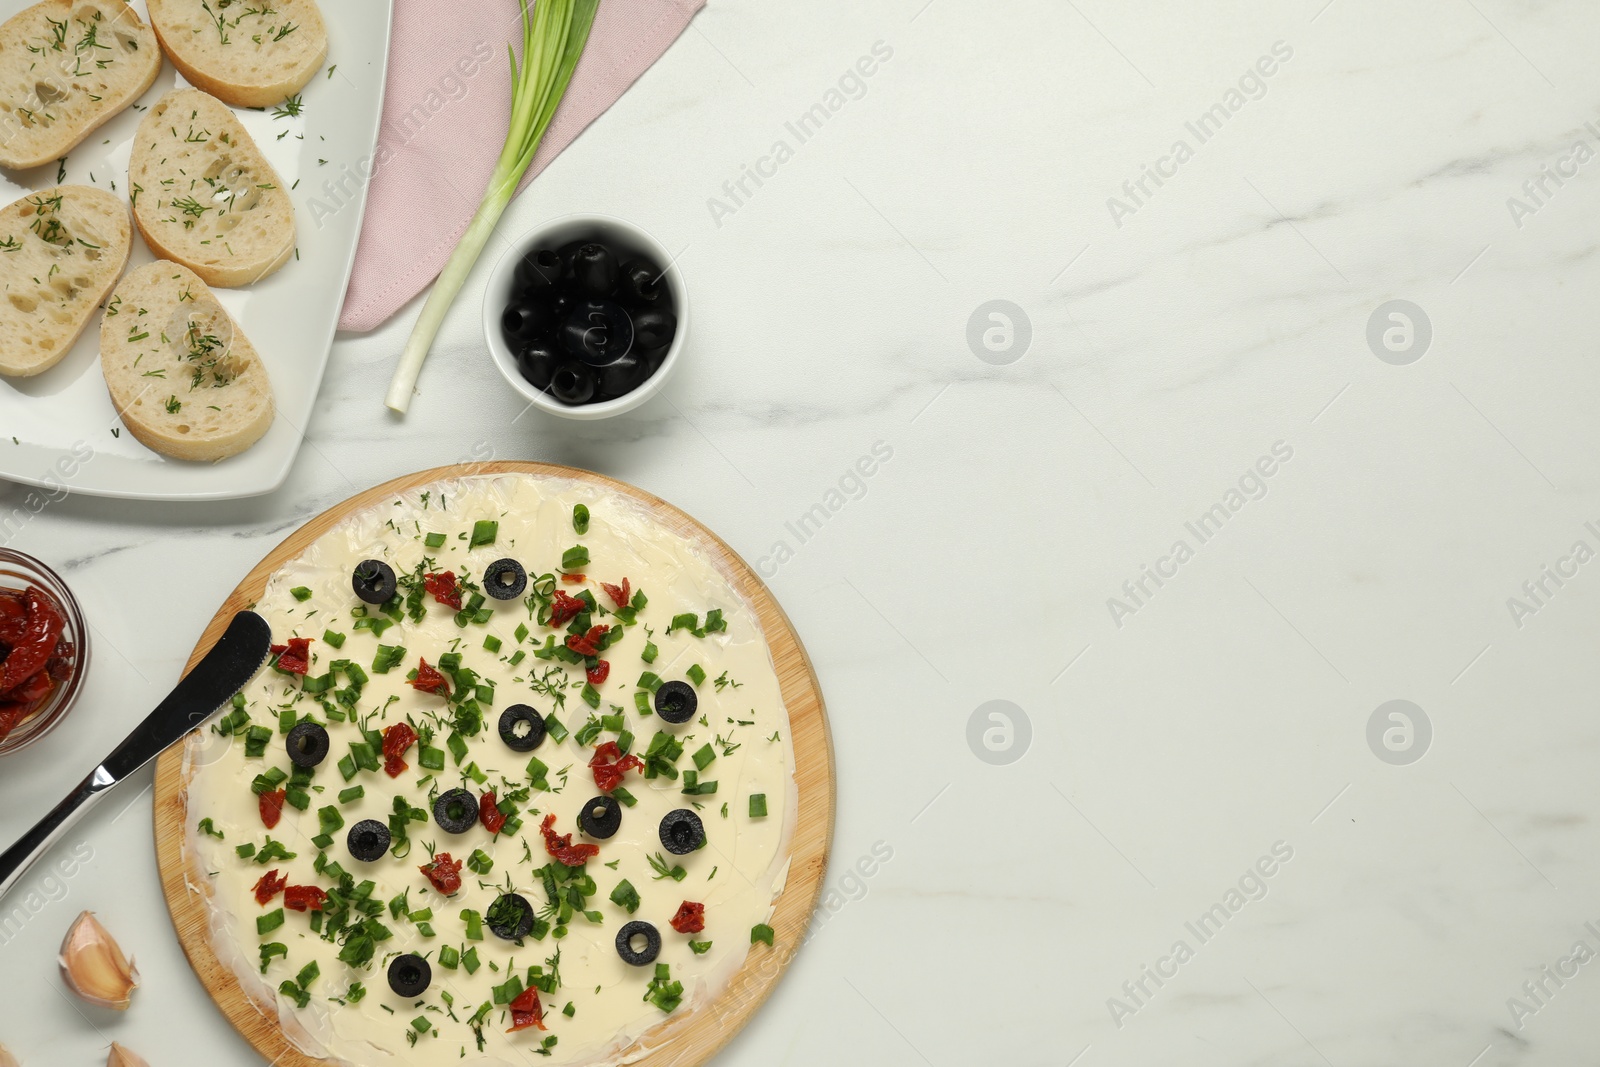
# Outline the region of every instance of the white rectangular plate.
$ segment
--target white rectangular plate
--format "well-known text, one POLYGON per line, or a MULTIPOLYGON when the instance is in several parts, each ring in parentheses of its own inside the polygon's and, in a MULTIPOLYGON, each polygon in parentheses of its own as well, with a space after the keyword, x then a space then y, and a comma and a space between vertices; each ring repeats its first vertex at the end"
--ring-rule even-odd
MULTIPOLYGON (((217 295, 259 351, 269 371, 277 406, 276 421, 263 439, 243 454, 212 465, 166 459, 135 441, 115 414, 98 365, 99 312, 74 348, 56 367, 32 379, 0 378, 0 479, 110 497, 177 500, 228 499, 268 493, 281 485, 293 463, 321 383, 355 253, 381 116, 392 0, 325 0, 320 4, 330 38, 328 61, 302 92, 303 110, 298 117, 274 116, 273 110, 234 110, 292 193, 298 236, 297 258, 266 280, 242 290, 217 290, 217 295)), ((114 190, 125 199, 132 140, 142 112, 132 107, 95 132, 66 158, 66 182, 114 190)), ((52 165, 23 172, 0 171, 0 204, 9 203, 31 191, 58 184, 58 167, 52 165)), ((153 87, 137 103, 146 108, 183 80, 167 62, 153 87)), ((154 258, 135 231, 130 269, 154 258)), ((29 0, 0 0, 0 21, 29 6, 29 0)), ((143 0, 134 0, 134 8, 146 19, 143 0)))

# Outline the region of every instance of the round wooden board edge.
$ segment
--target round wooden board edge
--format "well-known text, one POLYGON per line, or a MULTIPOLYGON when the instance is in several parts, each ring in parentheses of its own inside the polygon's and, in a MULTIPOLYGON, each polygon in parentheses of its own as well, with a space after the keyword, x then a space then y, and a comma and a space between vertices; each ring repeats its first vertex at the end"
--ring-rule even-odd
MULTIPOLYGON (((202 635, 184 669, 185 674, 205 655, 236 612, 257 602, 270 576, 344 518, 394 495, 440 480, 481 475, 528 473, 594 484, 637 500, 679 532, 711 552, 740 593, 755 606, 772 655, 789 719, 799 800, 788 875, 772 919, 775 946, 754 945, 740 970, 716 999, 694 1011, 671 1016, 639 1040, 649 1049, 632 1062, 642 1067, 700 1067, 732 1040, 770 995, 804 939, 821 892, 832 843, 835 803, 832 744, 821 690, 808 654, 781 606, 747 563, 712 531, 680 509, 631 484, 578 468, 534 462, 495 461, 439 467, 393 479, 336 504, 294 531, 257 564, 228 597, 202 635)), ((178 939, 197 977, 233 1027, 274 1067, 326 1067, 328 1061, 306 1056, 286 1040, 276 1018, 260 1010, 211 948, 206 901, 190 880, 204 874, 189 871, 183 849, 187 818, 180 742, 158 756, 154 801, 154 830, 163 891, 178 939)))

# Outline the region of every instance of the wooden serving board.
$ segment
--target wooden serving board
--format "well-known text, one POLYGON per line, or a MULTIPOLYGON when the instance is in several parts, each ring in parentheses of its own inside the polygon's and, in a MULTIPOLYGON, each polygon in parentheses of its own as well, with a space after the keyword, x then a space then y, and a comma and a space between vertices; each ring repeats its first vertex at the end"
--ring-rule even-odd
MULTIPOLYGON (((824 879, 832 839, 835 791, 831 741, 821 691, 807 654, 782 609, 751 568, 719 538, 682 511, 641 490, 611 478, 570 467, 528 462, 492 462, 442 467, 399 478, 352 497, 315 518, 279 544, 228 597, 198 642, 186 672, 211 648, 235 613, 258 601, 270 576, 349 515, 433 482, 471 475, 525 473, 572 479, 623 494, 641 503, 667 528, 681 534, 718 562, 739 592, 755 606, 771 652, 790 722, 798 797, 797 822, 791 844, 792 867, 774 913, 775 946, 754 945, 743 966, 717 999, 695 1010, 675 1013, 640 1039, 651 1050, 635 1062, 646 1067, 699 1067, 730 1041, 768 997, 806 934, 824 879)), ((166 899, 178 937, 197 976, 229 1021, 273 1067, 325 1067, 326 1062, 307 1057, 286 1041, 273 1008, 263 1011, 244 992, 233 972, 216 957, 209 943, 203 872, 188 870, 183 845, 188 820, 180 743, 159 756, 155 780, 154 825, 159 867, 166 899)))

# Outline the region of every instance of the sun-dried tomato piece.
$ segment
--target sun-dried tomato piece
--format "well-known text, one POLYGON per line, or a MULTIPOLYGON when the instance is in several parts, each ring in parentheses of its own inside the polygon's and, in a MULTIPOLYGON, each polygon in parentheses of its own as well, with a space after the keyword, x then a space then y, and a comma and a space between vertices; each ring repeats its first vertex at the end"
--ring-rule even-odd
POLYGON ((420 866, 419 869, 438 892, 448 896, 458 891, 461 886, 460 872, 462 865, 461 861, 454 860, 449 852, 439 852, 430 863, 420 866))
POLYGON ((432 573, 424 576, 424 588, 438 602, 453 609, 460 610, 462 606, 461 586, 453 572, 448 571, 441 573, 432 573))
POLYGON ((644 762, 634 754, 623 755, 615 741, 607 741, 597 747, 589 765, 593 772, 597 787, 603 791, 609 793, 621 784, 628 769, 639 770, 645 766, 644 762))
POLYGON ((601 582, 601 587, 618 608, 629 606, 631 596, 629 579, 624 577, 619 585, 601 582))
POLYGON ((323 889, 313 886, 289 886, 284 891, 284 905, 287 909, 299 912, 323 910, 327 895, 323 889))
POLYGON ((48 670, 42 670, 11 690, 0 693, 0 706, 13 703, 35 705, 43 700, 55 688, 56 682, 48 670))
POLYGON ((287 673, 303 675, 307 674, 310 664, 309 646, 311 638, 290 638, 286 645, 271 647, 278 655, 276 666, 278 670, 287 673))
POLYGON ((258 797, 258 810, 262 821, 265 827, 270 830, 276 827, 280 820, 286 796, 286 790, 281 789, 261 793, 258 797))
POLYGON ((424 658, 420 660, 416 678, 409 683, 419 691, 442 696, 448 696, 450 692, 448 681, 442 673, 428 664, 424 658))
POLYGON ((401 722, 390 725, 383 732, 383 742, 384 768, 389 777, 397 777, 409 767, 402 757, 417 740, 417 732, 407 723, 401 722))
POLYGON ((586 575, 582 573, 565 573, 561 576, 564 583, 571 584, 581 584, 586 581, 586 575))
POLYGON ((260 878, 253 888, 254 895, 258 904, 264 906, 272 900, 278 893, 283 891, 287 884, 287 876, 280 875, 278 869, 272 869, 260 878))
POLYGON ((513 1025, 507 1032, 514 1032, 531 1028, 547 1030, 542 1017, 542 1006, 537 988, 531 987, 526 989, 510 1003, 513 1025))
POLYGON ((492 834, 498 834, 507 820, 507 816, 498 810, 495 792, 491 790, 486 792, 481 796, 479 804, 479 819, 484 828, 492 834))
POLYGON ((670 919, 670 924, 675 931, 686 934, 703 932, 704 928, 704 904, 694 902, 684 901, 674 916, 670 919))
POLYGON ((602 625, 591 626, 584 635, 569 635, 565 640, 566 647, 584 656, 596 656, 600 650, 597 642, 608 632, 609 628, 602 625))
POLYGON ((547 853, 565 865, 571 867, 581 866, 600 852, 598 846, 587 843, 572 845, 572 834, 557 835, 553 829, 556 816, 549 813, 544 819, 541 828, 547 853))
POLYGON ((0 663, 0 694, 17 688, 44 669, 55 652, 64 628, 64 619, 52 600, 39 589, 30 587, 19 597, 7 597, 12 606, 0 625, 0 646, 7 651, 0 663))
POLYGON ((553 627, 557 627, 565 625, 578 615, 588 610, 588 606, 586 602, 557 589, 553 594, 550 619, 548 624, 553 627))
POLYGON ((606 681, 610 672, 610 663, 606 660, 598 660, 594 667, 587 667, 585 672, 587 680, 591 685, 598 686, 606 681))

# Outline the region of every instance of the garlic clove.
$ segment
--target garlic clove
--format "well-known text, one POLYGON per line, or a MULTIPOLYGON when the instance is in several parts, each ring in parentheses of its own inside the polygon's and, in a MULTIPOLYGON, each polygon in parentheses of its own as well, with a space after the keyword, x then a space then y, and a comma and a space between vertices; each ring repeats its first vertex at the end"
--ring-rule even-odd
POLYGON ((118 1043, 113 1042, 107 1062, 107 1067, 149 1067, 147 1061, 118 1043))
POLYGON ((0 1045, 0 1067, 20 1067, 18 1060, 2 1045, 0 1045))
MULTIPOLYGON (((61 947, 59 962, 66 985, 81 998, 93 1004, 119 1011, 128 1009, 133 990, 139 986, 137 969, 91 912, 84 911, 72 925, 61 947)), ((130 1062, 143 1063, 135 1058, 130 1062)))

